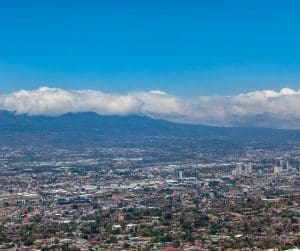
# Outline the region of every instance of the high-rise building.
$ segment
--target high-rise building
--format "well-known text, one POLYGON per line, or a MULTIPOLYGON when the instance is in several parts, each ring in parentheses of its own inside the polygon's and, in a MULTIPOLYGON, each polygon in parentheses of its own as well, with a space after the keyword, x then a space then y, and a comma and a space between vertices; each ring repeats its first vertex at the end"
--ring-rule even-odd
POLYGON ((179 168, 176 168, 178 169, 175 169, 175 175, 177 179, 182 180, 184 177, 184 173, 183 169, 179 168))
POLYGON ((243 172, 243 164, 242 163, 238 163, 236 166, 236 173, 237 175, 241 175, 243 172))
POLYGON ((252 173, 252 165, 253 164, 249 163, 245 165, 245 173, 249 174, 252 173))
POLYGON ((183 179, 183 172, 184 171, 180 170, 178 175, 179 179, 183 179))
POLYGON ((279 161, 279 166, 280 166, 282 170, 287 171, 289 171, 290 168, 289 161, 287 158, 288 157, 283 157, 285 158, 281 158, 279 161))

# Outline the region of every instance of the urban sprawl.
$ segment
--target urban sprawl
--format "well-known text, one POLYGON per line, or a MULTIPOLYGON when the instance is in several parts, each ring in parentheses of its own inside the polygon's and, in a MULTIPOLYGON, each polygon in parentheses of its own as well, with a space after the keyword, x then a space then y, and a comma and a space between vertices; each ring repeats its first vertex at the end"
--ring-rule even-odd
POLYGON ((167 149, 163 147, 114 147, 71 149, 59 149, 45 146, 41 148, 0 148, 0 250, 289 250, 300 246, 300 169, 300 148, 295 147, 291 150, 271 150, 247 148, 235 154, 221 150, 217 154, 212 150, 195 149, 191 152, 182 147, 167 149))

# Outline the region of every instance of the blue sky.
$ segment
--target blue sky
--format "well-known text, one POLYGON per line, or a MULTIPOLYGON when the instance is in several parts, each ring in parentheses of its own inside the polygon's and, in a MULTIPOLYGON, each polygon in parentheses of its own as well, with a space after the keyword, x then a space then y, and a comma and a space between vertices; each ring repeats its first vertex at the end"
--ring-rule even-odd
POLYGON ((300 89, 300 2, 288 0, 214 1, 177 1, 144 1, 140 0, 82 1, 51 0, 37 1, 10 1, 0 2, 0 94, 23 89, 34 89, 40 86, 57 87, 65 89, 90 89, 121 93, 156 89, 160 89, 178 96, 191 97, 216 94, 226 95, 262 89, 278 89, 285 87, 300 89))

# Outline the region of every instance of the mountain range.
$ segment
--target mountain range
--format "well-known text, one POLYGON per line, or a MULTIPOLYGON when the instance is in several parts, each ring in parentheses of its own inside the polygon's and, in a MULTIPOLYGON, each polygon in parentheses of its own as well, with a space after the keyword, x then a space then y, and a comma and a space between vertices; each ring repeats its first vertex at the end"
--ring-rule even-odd
POLYGON ((95 113, 70 113, 59 116, 39 116, 17 115, 11 112, 5 111, 0 111, 0 146, 4 147, 9 146, 26 146, 30 145, 37 146, 47 145, 58 146, 68 146, 75 147, 82 146, 86 147, 95 146, 113 146, 136 145, 146 145, 157 141, 166 143, 173 142, 218 141, 223 140, 247 144, 252 144, 261 143, 275 146, 277 144, 283 145, 300 140, 300 130, 289 130, 262 128, 232 127, 218 127, 175 123, 163 120, 159 120, 144 116, 102 116, 95 113))

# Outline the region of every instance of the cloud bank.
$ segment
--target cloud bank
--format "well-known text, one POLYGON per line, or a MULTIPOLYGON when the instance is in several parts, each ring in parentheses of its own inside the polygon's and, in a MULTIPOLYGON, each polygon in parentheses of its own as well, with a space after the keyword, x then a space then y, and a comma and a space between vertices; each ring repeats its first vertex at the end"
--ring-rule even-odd
POLYGON ((300 129, 300 91, 284 88, 278 92, 270 90, 257 91, 248 93, 231 96, 200 96, 195 99, 184 99, 164 92, 159 90, 155 90, 148 92, 133 92, 126 94, 111 94, 98 91, 86 90, 80 90, 72 91, 55 88, 42 87, 36 90, 22 90, 7 94, 0 95, 0 109, 10 111, 19 114, 56 116, 70 112, 74 113, 79 112, 95 112, 101 115, 128 115, 132 114, 143 115, 179 122, 203 124, 223 126, 256 126, 282 128, 296 128, 300 129))

